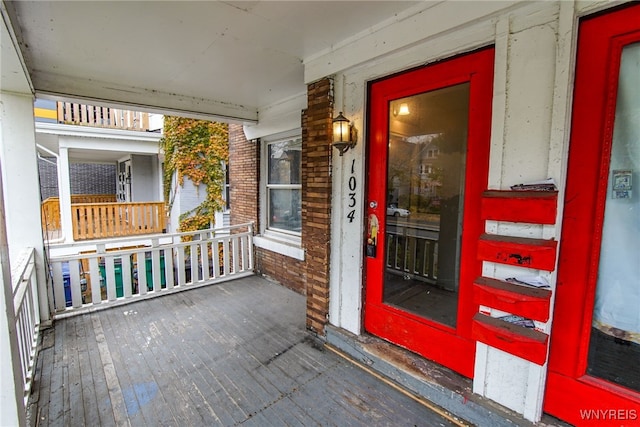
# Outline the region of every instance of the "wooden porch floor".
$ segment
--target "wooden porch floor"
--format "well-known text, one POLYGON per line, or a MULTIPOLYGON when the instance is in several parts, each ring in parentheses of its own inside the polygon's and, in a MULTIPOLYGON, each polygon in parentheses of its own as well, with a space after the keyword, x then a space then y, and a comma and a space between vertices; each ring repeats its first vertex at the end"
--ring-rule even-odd
POLYGON ((29 408, 30 425, 53 426, 117 425, 146 426, 254 425, 259 426, 308 425, 394 425, 445 426, 454 424, 344 359, 316 344, 305 330, 305 297, 258 277, 253 276, 222 284, 201 288, 56 321, 54 327, 44 331, 29 408))

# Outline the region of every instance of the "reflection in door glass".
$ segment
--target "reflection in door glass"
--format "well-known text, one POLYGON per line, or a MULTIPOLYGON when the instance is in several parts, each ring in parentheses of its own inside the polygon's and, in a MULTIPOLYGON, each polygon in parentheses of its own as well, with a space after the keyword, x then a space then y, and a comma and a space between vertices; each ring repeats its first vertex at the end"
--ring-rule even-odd
POLYGON ((389 106, 389 143, 387 181, 386 265, 383 302, 455 328, 457 315, 459 262, 468 120, 469 84, 466 83, 392 101, 389 106))
POLYGON ((640 43, 628 46, 623 50, 620 71, 605 209, 597 284, 588 362, 588 373, 640 392, 640 293, 640 238, 640 192, 638 188, 640 164, 640 43))

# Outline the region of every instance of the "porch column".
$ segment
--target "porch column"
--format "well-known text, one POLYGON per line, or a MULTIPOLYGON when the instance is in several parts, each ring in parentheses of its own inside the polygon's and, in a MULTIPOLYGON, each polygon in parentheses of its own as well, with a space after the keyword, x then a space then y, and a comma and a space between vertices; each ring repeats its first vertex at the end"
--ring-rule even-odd
POLYGON ((24 95, 2 92, 0 96, 0 105, 2 109, 0 113, 0 158, 2 173, 6 227, 10 262, 16 264, 24 248, 35 248, 35 262, 38 287, 41 320, 45 321, 50 319, 44 262, 44 248, 41 221, 40 187, 38 174, 33 107, 33 98, 30 93, 24 95))
POLYGON ((58 168, 58 186, 60 209, 61 230, 65 240, 65 242, 74 242, 73 233, 72 217, 71 206, 71 194, 70 173, 68 148, 64 147, 59 147, 58 168))
MULTIPOLYGON (((0 177, 0 273, 2 277, 2 291, 0 295, 0 351, 3 361, 0 371, 0 413, 2 413, 2 422, 8 425, 26 425, 26 419, 23 395, 22 370, 20 365, 15 313, 13 305, 13 288, 11 278, 11 259, 15 262, 24 248, 31 247, 36 249, 36 262, 37 274, 40 286, 39 292, 47 292, 44 280, 42 229, 40 225, 40 205, 38 175, 35 151, 35 136, 33 120, 33 99, 29 96, 14 95, 1 92, 0 97, 0 177)), ((40 310, 43 316, 48 317, 47 297, 40 299, 40 310)))
POLYGON ((305 258, 307 306, 307 328, 318 335, 324 336, 329 313, 329 281, 332 181, 331 173, 332 147, 330 143, 332 136, 333 91, 332 79, 326 78, 307 86, 308 106, 303 115, 302 137, 303 141, 302 161, 302 244, 305 251, 305 258))

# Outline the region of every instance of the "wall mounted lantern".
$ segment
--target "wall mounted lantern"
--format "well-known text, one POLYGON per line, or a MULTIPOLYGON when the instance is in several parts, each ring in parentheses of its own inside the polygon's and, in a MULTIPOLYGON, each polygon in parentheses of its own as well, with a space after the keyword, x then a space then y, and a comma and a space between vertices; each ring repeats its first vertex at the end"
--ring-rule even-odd
POLYGON ((348 119, 343 116, 341 111, 338 116, 333 119, 333 146, 338 149, 341 157, 349 149, 355 147, 356 143, 353 133, 353 130, 348 119))

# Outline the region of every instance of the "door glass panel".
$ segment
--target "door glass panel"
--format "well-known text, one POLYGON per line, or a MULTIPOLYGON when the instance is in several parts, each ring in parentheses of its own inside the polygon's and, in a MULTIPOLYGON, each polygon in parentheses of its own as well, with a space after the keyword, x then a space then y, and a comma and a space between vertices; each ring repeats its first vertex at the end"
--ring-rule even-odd
POLYGON ((384 302, 407 311, 452 327, 456 325, 458 298, 458 282, 464 182, 469 106, 469 84, 465 83, 396 100, 389 105, 389 146, 388 151, 386 229, 386 266, 384 284, 384 302))
POLYGON ((588 373, 640 392, 640 303, 640 192, 638 188, 640 164, 640 42, 626 47, 623 51, 621 63, 606 200, 602 240, 588 362, 588 373))

